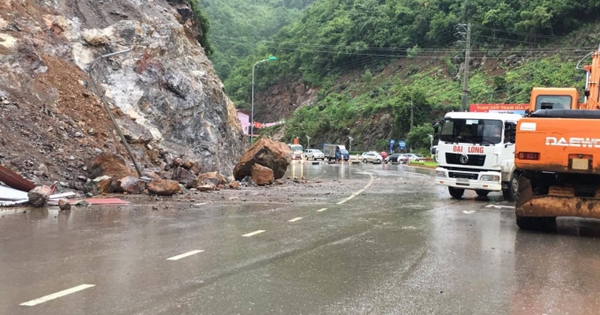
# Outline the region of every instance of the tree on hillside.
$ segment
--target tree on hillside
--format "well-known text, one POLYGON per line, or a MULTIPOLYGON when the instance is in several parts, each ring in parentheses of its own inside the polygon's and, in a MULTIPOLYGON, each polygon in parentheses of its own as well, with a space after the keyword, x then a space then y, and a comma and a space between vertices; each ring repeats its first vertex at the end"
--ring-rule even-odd
POLYGON ((408 133, 407 137, 408 145, 413 149, 422 149, 430 147, 430 139, 429 135, 433 135, 434 132, 433 127, 430 123, 425 123, 416 127, 415 127, 408 133))
POLYGON ((226 80, 233 71, 244 65, 244 58, 256 52, 257 48, 271 40, 273 36, 284 27, 298 20, 301 16, 302 11, 316 0, 262 0, 258 1, 238 0, 189 0, 197 7, 201 6, 210 20, 211 27, 210 32, 212 47, 215 53, 211 56, 216 72, 222 80, 226 80))

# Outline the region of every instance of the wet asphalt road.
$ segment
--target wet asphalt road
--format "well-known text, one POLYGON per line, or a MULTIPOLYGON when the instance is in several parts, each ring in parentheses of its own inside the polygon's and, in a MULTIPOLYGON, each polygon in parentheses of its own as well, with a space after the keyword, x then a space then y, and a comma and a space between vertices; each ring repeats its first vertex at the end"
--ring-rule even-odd
POLYGON ((153 211, 151 205, 97 208, 78 208, 71 211, 15 209, 0 211, 0 314, 368 314, 598 314, 600 309, 600 220, 559 219, 559 233, 543 234, 518 231, 511 206, 498 193, 480 200, 470 191, 462 201, 451 200, 444 187, 435 187, 428 171, 408 169, 405 165, 310 165, 290 167, 289 176, 306 176, 311 184, 264 188, 247 187, 240 190, 214 193, 194 207, 187 203, 178 203, 153 211), (44 301, 37 299, 72 288, 75 292, 44 301), (28 302, 34 306, 19 305, 28 302))

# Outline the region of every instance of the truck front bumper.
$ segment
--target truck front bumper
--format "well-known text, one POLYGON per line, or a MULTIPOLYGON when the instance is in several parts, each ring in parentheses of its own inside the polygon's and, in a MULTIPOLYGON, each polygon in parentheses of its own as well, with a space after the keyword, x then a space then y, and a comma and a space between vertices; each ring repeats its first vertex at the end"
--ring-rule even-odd
POLYGON ((479 172, 455 171, 437 167, 436 172, 435 183, 439 185, 450 186, 450 187, 477 190, 500 191, 502 190, 501 176, 500 172, 485 171, 479 172))

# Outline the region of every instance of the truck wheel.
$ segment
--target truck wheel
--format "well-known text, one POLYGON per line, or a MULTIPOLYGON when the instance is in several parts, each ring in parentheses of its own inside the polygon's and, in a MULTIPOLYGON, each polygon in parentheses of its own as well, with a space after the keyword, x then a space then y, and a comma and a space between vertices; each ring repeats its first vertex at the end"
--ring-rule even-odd
POLYGON ((516 216, 516 222, 519 228, 525 230, 545 231, 550 232, 556 230, 556 217, 526 217, 516 216))
POLYGON ((455 199, 461 199, 464 193, 464 189, 451 187, 448 187, 450 195, 455 199))
POLYGON ((481 197, 487 197, 490 191, 484 190, 476 190, 477 195, 481 197))
POLYGON ((502 193, 505 200, 508 201, 512 202, 516 201, 518 192, 518 180, 517 175, 513 172, 508 183, 508 187, 507 188, 502 190, 502 193))

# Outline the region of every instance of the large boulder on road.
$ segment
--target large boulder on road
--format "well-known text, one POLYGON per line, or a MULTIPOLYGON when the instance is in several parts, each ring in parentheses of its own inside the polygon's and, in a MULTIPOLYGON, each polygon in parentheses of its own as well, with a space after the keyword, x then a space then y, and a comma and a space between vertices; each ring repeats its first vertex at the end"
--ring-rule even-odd
POLYGON ((291 151, 285 143, 276 141, 266 138, 261 138, 243 155, 240 161, 235 167, 233 173, 236 180, 241 180, 247 176, 252 176, 252 167, 256 164, 269 168, 273 171, 274 178, 278 179, 283 177, 291 160, 291 151))
POLYGON ((254 182, 259 186, 268 185, 272 184, 274 181, 274 175, 273 170, 267 167, 262 166, 258 164, 254 164, 251 171, 251 177, 254 182))

